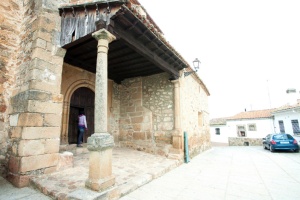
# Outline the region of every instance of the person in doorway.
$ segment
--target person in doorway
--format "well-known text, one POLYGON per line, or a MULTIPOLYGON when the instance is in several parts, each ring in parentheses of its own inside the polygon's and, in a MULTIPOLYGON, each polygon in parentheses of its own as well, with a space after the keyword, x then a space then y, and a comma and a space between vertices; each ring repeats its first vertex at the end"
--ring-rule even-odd
POLYGON ((82 144, 83 140, 83 136, 86 129, 87 131, 87 126, 86 117, 84 113, 84 111, 80 111, 78 118, 78 131, 79 129, 78 133, 79 131, 78 136, 77 147, 83 147, 82 144))

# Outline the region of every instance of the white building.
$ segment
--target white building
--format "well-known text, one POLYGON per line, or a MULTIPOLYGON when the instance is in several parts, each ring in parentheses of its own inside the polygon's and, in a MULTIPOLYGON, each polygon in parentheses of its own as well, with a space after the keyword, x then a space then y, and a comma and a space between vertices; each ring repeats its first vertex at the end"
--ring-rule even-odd
POLYGON ((274 119, 275 131, 277 133, 288 133, 292 135, 299 135, 300 133, 299 127, 300 115, 300 102, 299 102, 295 105, 287 105, 279 108, 275 110, 272 114, 274 115, 274 119))
POLYGON ((235 138, 229 140, 232 141, 238 139, 240 143, 244 144, 244 142, 253 143, 261 143, 256 139, 265 137, 268 133, 274 133, 274 126, 273 121, 274 123, 273 117, 271 113, 274 110, 270 109, 265 110, 261 110, 242 112, 235 115, 231 117, 226 118, 223 124, 218 124, 216 120, 211 120, 210 130, 211 136, 211 142, 216 143, 230 143, 228 138, 235 138), (220 130, 220 133, 218 134, 217 130, 220 130))

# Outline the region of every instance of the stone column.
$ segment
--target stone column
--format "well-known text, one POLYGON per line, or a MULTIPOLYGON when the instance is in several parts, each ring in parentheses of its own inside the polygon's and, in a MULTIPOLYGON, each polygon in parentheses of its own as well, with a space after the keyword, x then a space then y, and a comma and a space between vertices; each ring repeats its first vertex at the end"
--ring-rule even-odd
POLYGON ((181 125, 181 115, 180 96, 180 79, 176 80, 171 81, 174 85, 174 101, 175 107, 174 105, 175 122, 174 127, 175 125, 175 129, 172 135, 173 141, 173 148, 177 150, 178 152, 176 153, 182 153, 183 149, 183 133, 181 125))
POLYGON ((95 128, 95 132, 92 136, 88 138, 87 147, 90 152, 89 165, 89 177, 85 185, 89 188, 96 191, 102 191, 114 185, 115 183, 115 178, 112 174, 112 149, 114 145, 114 141, 113 137, 107 131, 107 125, 108 127, 107 118, 107 92, 108 88, 107 67, 107 60, 108 46, 115 38, 112 34, 105 29, 102 29, 92 34, 93 37, 98 40, 98 50, 97 59, 95 87, 95 119, 94 124, 95 128))

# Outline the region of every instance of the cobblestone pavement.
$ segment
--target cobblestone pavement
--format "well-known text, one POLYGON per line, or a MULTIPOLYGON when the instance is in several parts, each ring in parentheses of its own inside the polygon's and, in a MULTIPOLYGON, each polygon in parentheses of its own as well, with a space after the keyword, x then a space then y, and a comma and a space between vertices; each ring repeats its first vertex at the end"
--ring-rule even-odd
POLYGON ((161 177, 141 187, 119 200, 201 200, 293 200, 300 199, 300 154, 291 152, 277 152, 273 153, 260 147, 233 147, 216 147, 201 154, 191 160, 188 164, 184 164, 173 170, 161 177))
MULTIPOLYGON (((158 155, 154 155, 134 150, 123 148, 113 148, 113 157, 112 161, 113 167, 113 173, 116 178, 116 185, 115 190, 111 192, 114 197, 122 196, 149 182, 154 179, 162 175, 181 164, 179 161, 166 158, 158 155)), ((85 189, 85 182, 88 178, 89 160, 89 153, 84 153, 74 156, 74 168, 70 168, 65 170, 53 173, 49 175, 43 175, 32 179, 32 184, 46 195, 56 199, 69 199, 68 195, 75 191, 85 189)))

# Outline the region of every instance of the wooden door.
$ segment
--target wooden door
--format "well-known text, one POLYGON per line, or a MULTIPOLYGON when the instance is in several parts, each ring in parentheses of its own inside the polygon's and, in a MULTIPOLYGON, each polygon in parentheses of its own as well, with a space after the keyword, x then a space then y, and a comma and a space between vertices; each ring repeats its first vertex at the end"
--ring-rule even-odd
POLYGON ((77 122, 78 124, 78 115, 81 110, 83 110, 86 116, 88 129, 85 133, 83 138, 83 142, 85 143, 87 142, 87 138, 93 134, 94 132, 94 101, 95 95, 93 91, 88 88, 78 88, 73 94, 71 98, 70 106, 69 125, 68 134, 68 138, 69 144, 72 144, 77 143, 78 131, 77 122))

